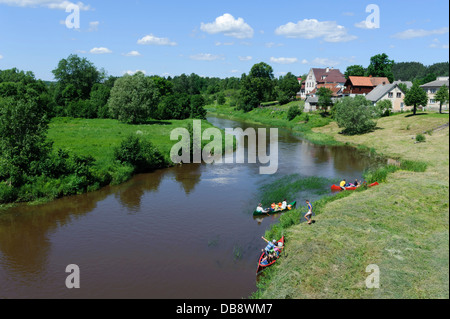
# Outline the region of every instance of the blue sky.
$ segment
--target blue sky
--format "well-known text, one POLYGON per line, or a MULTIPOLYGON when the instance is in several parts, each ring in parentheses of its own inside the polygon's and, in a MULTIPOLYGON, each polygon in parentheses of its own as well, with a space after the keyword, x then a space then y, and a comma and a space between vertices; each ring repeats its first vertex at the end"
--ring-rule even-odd
MULTIPOLYGON (((277 77, 291 71, 296 75, 306 74, 311 67, 335 67, 344 72, 347 66, 355 64, 367 66, 372 55, 384 53, 397 62, 417 61, 428 65, 449 60, 449 2, 440 0, 416 1, 326 1, 248 0, 206 1, 202 0, 180 1, 168 0, 164 1, 124 0, 109 1, 89 0, 74 2, 80 10, 80 28, 68 28, 65 22, 71 13, 65 10, 71 2, 67 0, 0 0, 0 69, 17 68, 34 72, 37 78, 53 80, 52 70, 57 66, 59 60, 73 54, 88 58, 99 68, 104 68, 109 74, 118 76, 140 70, 149 75, 171 76, 190 73, 224 78, 248 73, 253 63, 266 62, 272 66, 277 77), (365 20, 376 11, 366 9, 371 3, 379 7, 379 24, 372 28, 365 20)), ((369 23, 378 22, 370 16, 369 23)))

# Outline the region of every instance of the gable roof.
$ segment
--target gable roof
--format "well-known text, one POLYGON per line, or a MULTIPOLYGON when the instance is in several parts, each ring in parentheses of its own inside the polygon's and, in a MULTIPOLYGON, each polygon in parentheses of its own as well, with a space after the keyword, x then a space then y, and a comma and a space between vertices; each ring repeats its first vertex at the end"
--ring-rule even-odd
POLYGON ((312 95, 316 94, 318 89, 324 87, 330 89, 332 93, 332 96, 335 97, 339 96, 341 94, 339 94, 342 89, 343 88, 336 85, 338 84, 334 83, 321 83, 323 84, 318 84, 316 88, 308 94, 312 95))
POLYGON ((366 95, 366 99, 372 101, 372 102, 376 102, 378 101, 389 92, 398 86, 397 84, 385 84, 387 85, 380 84, 369 93, 366 95))
POLYGON ((436 80, 425 84, 420 86, 423 88, 432 87, 440 87, 444 85, 449 86, 449 79, 447 78, 446 80, 441 78, 441 79, 436 80))
POLYGON ((349 76, 349 80, 352 84, 354 86, 358 86, 375 87, 381 84, 390 84, 388 78, 384 77, 375 77, 355 76, 349 76))
POLYGON ((312 68, 313 72, 317 82, 320 82, 325 83, 323 82, 332 83, 345 83, 346 80, 344 75, 341 73, 339 69, 329 69, 331 68, 326 69, 316 68, 312 68), (322 79, 323 76, 326 76, 326 79, 322 79))

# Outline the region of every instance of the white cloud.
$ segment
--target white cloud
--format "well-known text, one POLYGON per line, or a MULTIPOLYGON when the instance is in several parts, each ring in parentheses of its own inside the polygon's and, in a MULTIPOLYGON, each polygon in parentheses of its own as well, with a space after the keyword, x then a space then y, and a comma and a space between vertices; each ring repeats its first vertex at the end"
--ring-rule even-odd
POLYGON ((291 58, 281 57, 279 58, 271 57, 270 60, 272 63, 285 64, 290 64, 298 62, 298 59, 296 58, 291 58))
POLYGON ((403 39, 409 39, 423 37, 434 35, 438 35, 445 34, 449 32, 449 27, 444 27, 442 28, 433 30, 415 29, 409 29, 402 32, 397 33, 391 36, 392 38, 403 39))
POLYGON ((91 32, 98 31, 98 27, 100 23, 99 21, 93 21, 89 23, 89 30, 87 31, 91 32))
POLYGON ((285 44, 280 43, 268 42, 269 43, 265 43, 265 46, 268 48, 276 47, 280 47, 284 45, 285 44))
POLYGON ((148 35, 147 35, 140 39, 139 39, 137 43, 143 45, 150 45, 169 46, 175 46, 178 44, 175 42, 171 41, 167 38, 161 38, 157 37, 152 34, 148 35))
POLYGON ((361 29, 365 29, 369 30, 374 29, 378 29, 373 25, 366 22, 368 21, 364 20, 358 23, 354 24, 354 26, 361 29))
POLYGON ((212 61, 221 59, 225 59, 223 57, 219 55, 215 55, 207 53, 199 53, 201 54, 192 55, 191 54, 190 59, 194 60, 203 61, 212 61))
POLYGON ((346 42, 351 41, 356 39, 358 37, 348 34, 348 33, 346 28, 338 24, 334 21, 324 21, 322 22, 315 19, 305 19, 296 23, 290 22, 277 28, 275 31, 276 34, 284 36, 288 38, 299 38, 308 39, 323 38, 324 41, 329 42, 346 42))
POLYGON ((449 45, 448 43, 446 44, 442 44, 436 37, 431 44, 429 46, 430 48, 445 49, 449 49, 449 45))
POLYGON ((90 53, 93 54, 108 54, 113 52, 109 49, 104 47, 100 47, 98 48, 94 48, 90 50, 90 53))
POLYGON ((249 61, 253 59, 253 57, 251 56, 240 56, 238 57, 240 61, 249 61))
POLYGON ((234 45, 234 42, 224 42, 226 43, 219 42, 215 42, 216 47, 217 46, 221 46, 221 45, 225 46, 229 46, 234 45))
POLYGON ((4 58, 2 57, 4 56, 0 55, 0 60, 4 58))
POLYGON ((311 63, 311 64, 316 65, 326 66, 333 67, 338 65, 341 63, 340 61, 327 58, 315 58, 311 63))
POLYGON ((201 23, 200 29, 205 32, 209 34, 213 34, 222 33, 226 36, 234 37, 240 39, 249 38, 253 38, 254 30, 241 18, 236 19, 230 14, 226 13, 221 16, 216 18, 214 22, 210 23, 201 23))
POLYGON ((65 0, 0 0, 0 4, 5 4, 10 6, 29 7, 45 7, 50 9, 65 10, 70 5, 76 4, 82 11, 86 11, 91 9, 89 5, 86 5, 82 2, 78 2, 76 3, 65 0))
POLYGON ((133 75, 139 72, 143 73, 145 76, 146 72, 145 70, 137 70, 133 71, 131 70, 126 70, 128 71, 123 71, 122 74, 124 74, 133 75))
POLYGON ((300 62, 303 64, 308 64, 309 63, 308 60, 304 59, 300 62))
POLYGON ((137 51, 131 51, 125 54, 121 54, 128 57, 132 57, 141 56, 141 54, 137 51))

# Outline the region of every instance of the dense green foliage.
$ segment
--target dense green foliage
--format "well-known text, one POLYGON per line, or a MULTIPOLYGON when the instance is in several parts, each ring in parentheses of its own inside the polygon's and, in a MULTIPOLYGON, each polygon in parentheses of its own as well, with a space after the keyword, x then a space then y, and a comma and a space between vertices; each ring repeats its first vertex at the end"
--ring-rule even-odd
POLYGON ((392 69, 394 62, 393 60, 389 60, 389 58, 384 52, 383 54, 379 54, 372 57, 371 57, 369 66, 368 67, 366 73, 374 77, 387 77, 391 83, 394 81, 394 75, 392 69))
POLYGON ((442 113, 442 105, 448 103, 449 101, 449 89, 447 86, 443 85, 444 86, 440 87, 435 96, 435 98, 440 104, 440 113, 442 113))
POLYGON ((410 81, 414 81, 418 80, 422 84, 435 80, 437 76, 449 76, 449 62, 436 63, 430 66, 426 66, 419 62, 400 62, 398 63, 394 63, 392 70, 394 74, 395 80, 410 81))
POLYGON ((376 128, 375 113, 371 102, 367 100, 364 96, 359 95, 354 98, 350 97, 346 97, 338 101, 335 106, 334 116, 339 127, 344 128, 343 133, 351 135, 366 133, 376 128))

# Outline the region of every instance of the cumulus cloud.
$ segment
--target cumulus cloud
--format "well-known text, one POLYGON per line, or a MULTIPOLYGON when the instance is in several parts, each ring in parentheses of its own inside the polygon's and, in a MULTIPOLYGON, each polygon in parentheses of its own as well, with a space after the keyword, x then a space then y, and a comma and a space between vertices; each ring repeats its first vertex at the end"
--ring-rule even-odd
POLYGON ((240 56, 238 57, 240 61, 249 61, 253 59, 253 57, 251 56, 240 56))
POLYGON ((131 51, 125 54, 123 54, 124 56, 131 57, 141 56, 141 54, 137 51, 131 51))
POLYGON ((212 61, 216 60, 223 59, 223 57, 219 55, 217 55, 206 53, 199 53, 201 54, 192 55, 191 54, 190 59, 194 60, 203 61, 212 61))
POLYGON ((424 37, 434 35, 440 35, 444 34, 449 33, 449 27, 444 27, 442 28, 433 30, 415 29, 409 29, 402 32, 397 33, 391 36, 392 38, 403 39, 408 39, 424 37))
POLYGON ((0 60, 4 58, 3 57, 0 53, 0 60))
POLYGON ((108 54, 113 52, 109 49, 104 47, 97 47, 99 48, 94 48, 90 50, 90 53, 93 54, 108 54))
POLYGON ((139 39, 137 43, 143 45, 149 45, 168 46, 175 46, 178 44, 175 42, 171 41, 167 38, 163 38, 157 37, 152 34, 148 35, 147 35, 140 39, 139 39))
POLYGON ((249 38, 253 38, 254 30, 241 18, 236 19, 230 14, 226 13, 226 14, 216 18, 214 22, 210 23, 201 23, 200 29, 205 32, 209 34, 213 34, 222 33, 226 36, 234 37, 240 39, 249 38))
POLYGON ((311 63, 314 65, 329 66, 333 67, 338 65, 342 62, 340 61, 327 58, 315 58, 311 63))
POLYGON ((297 58, 293 58, 281 57, 279 58, 271 57, 270 60, 272 63, 285 64, 290 64, 298 62, 298 60, 297 58))
POLYGON ((76 3, 65 0, 0 0, 0 4, 5 4, 10 6, 29 7, 45 7, 50 9, 65 10, 70 5, 77 5, 82 11, 86 11, 91 9, 89 5, 86 5, 82 2, 78 2, 76 3))
POLYGON ((348 34, 346 27, 337 24, 335 21, 319 21, 315 19, 305 19, 296 23, 290 22, 277 28, 275 34, 284 36, 288 38, 299 38, 308 39, 323 38, 324 41, 329 42, 348 42, 356 39, 358 37, 348 34))

